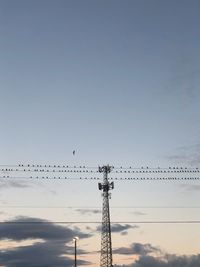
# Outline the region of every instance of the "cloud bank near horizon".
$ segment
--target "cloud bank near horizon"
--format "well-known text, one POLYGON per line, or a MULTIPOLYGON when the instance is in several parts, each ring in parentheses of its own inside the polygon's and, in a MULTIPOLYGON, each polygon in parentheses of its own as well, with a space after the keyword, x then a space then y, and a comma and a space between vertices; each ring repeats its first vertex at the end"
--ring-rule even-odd
MULTIPOLYGON (((91 234, 83 233, 80 229, 76 228, 71 228, 57 225, 48 221, 37 218, 23 217, 19 217, 0 225, 0 240, 3 241, 8 240, 17 242, 18 246, 13 247, 0 250, 0 265, 8 267, 27 267, 27 266, 31 267, 36 266, 51 267, 58 266, 63 267, 70 266, 74 266, 74 260, 69 257, 74 254, 74 248, 72 244, 70 244, 74 236, 78 236, 83 239, 91 237, 91 234), (28 240, 33 244, 26 245, 22 245, 23 241, 27 241, 28 240)), ((91 262, 81 260, 79 259, 77 263, 80 265, 87 265, 91 262)), ((86 254, 87 252, 83 250, 79 249, 78 252, 80 254, 86 254)))

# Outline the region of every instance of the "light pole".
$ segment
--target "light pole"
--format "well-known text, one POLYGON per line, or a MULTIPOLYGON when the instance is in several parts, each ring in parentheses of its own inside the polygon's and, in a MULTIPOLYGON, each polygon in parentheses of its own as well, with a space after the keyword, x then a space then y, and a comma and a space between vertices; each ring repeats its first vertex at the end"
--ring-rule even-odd
POLYGON ((74 237, 73 240, 75 245, 74 248, 74 253, 75 259, 74 257, 75 263, 75 267, 77 267, 77 241, 79 238, 78 237, 74 237))

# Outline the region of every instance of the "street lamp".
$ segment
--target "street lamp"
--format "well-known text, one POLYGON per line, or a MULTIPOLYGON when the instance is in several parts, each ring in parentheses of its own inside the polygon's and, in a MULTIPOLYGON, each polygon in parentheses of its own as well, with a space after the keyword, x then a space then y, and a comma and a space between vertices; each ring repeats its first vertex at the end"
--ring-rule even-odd
POLYGON ((75 245, 74 249, 74 253, 75 259, 74 257, 75 261, 75 267, 77 267, 77 240, 79 239, 77 236, 73 238, 74 243, 75 245))

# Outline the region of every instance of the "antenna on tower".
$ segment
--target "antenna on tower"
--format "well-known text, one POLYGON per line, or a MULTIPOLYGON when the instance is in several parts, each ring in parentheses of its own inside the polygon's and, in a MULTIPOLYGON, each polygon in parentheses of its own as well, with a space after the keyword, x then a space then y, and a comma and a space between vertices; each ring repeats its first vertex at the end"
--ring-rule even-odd
POLYGON ((114 189, 114 182, 108 182, 108 173, 112 172, 113 167, 108 165, 100 167, 99 168, 99 172, 101 173, 102 171, 103 175, 103 183, 98 183, 98 188, 103 191, 102 196, 103 196, 102 217, 102 221, 101 242, 101 250, 100 267, 112 267, 112 250, 111 233, 110 218, 109 203, 109 199, 112 195, 108 192, 113 189, 114 189))

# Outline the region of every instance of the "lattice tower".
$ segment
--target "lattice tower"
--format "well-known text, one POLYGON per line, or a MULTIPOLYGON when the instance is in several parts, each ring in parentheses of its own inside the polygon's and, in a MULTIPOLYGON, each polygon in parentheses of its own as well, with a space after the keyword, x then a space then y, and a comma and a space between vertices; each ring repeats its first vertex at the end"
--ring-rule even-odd
POLYGON ((111 233, 110 218, 109 203, 109 199, 111 195, 109 191, 114 188, 114 183, 112 182, 108 182, 108 173, 110 173, 112 169, 112 167, 108 165, 107 166, 99 167, 99 172, 103 172, 103 183, 99 183, 98 186, 99 186, 99 190, 103 190, 102 196, 103 196, 102 217, 102 221, 101 242, 101 252, 100 263, 100 267, 112 267, 112 250, 111 233))

